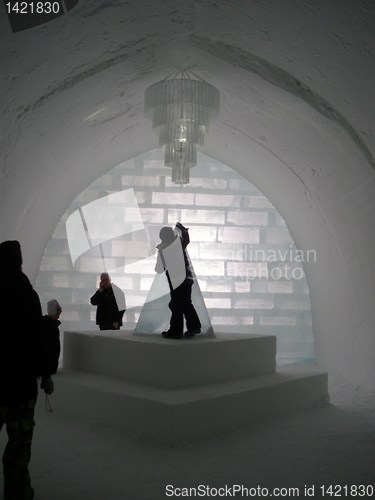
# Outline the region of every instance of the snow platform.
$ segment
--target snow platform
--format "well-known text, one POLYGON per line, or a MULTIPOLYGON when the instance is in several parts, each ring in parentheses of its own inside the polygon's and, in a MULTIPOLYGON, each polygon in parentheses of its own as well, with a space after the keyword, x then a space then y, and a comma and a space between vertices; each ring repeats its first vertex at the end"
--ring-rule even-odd
POLYGON ((216 435, 230 429, 249 425, 262 419, 322 405, 328 401, 328 375, 313 368, 290 365, 276 369, 276 336, 241 334, 218 334, 213 338, 195 336, 189 339, 165 339, 158 335, 134 335, 130 332, 118 331, 64 331, 64 353, 63 368, 55 375, 56 389, 52 399, 53 408, 85 418, 94 418, 116 427, 154 439, 165 444, 172 445, 216 435))

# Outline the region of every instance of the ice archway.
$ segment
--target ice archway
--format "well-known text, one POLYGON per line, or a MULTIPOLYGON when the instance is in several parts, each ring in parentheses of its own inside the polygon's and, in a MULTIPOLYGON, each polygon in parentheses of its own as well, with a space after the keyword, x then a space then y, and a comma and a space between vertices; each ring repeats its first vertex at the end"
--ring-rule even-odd
POLYGON ((346 8, 334 8, 331 3, 289 0, 285 2, 200 2, 167 1, 162 4, 146 1, 136 2, 82 2, 67 15, 49 24, 12 36, 3 12, 1 18, 1 45, 10 49, 4 56, 8 73, 4 83, 3 121, 5 125, 5 148, 1 180, 1 238, 19 238, 24 248, 24 268, 34 282, 47 244, 61 216, 80 192, 110 168, 156 146, 156 139, 143 115, 143 93, 147 86, 176 70, 176 62, 183 61, 220 90, 222 97, 221 115, 208 136, 204 153, 230 166, 259 188, 276 207, 286 222, 299 249, 316 249, 317 264, 305 266, 310 289, 317 359, 324 368, 341 373, 361 383, 370 384, 375 375, 373 326, 375 322, 374 237, 367 224, 375 216, 374 150, 374 58, 373 3, 349 1, 346 8))
MULTIPOLYGON (((314 354, 309 290, 303 269, 304 263, 312 259, 316 263, 318 258, 313 251, 305 255, 296 248, 284 221, 275 208, 252 184, 232 169, 200 153, 198 166, 192 169, 190 183, 183 187, 174 185, 170 178, 170 169, 163 165, 163 154, 161 150, 154 150, 114 167, 84 190, 75 200, 61 219, 46 249, 37 281, 38 290, 45 303, 54 294, 65 304, 64 315, 66 327, 70 329, 94 329, 95 309, 88 302, 96 287, 100 272, 109 271, 114 282, 124 290, 127 306, 125 329, 131 330, 135 328, 146 301, 150 300, 149 291, 155 279, 156 248, 160 228, 180 220, 190 227, 191 243, 188 248, 214 331, 274 334, 278 337, 278 362, 312 361, 314 354)), ((153 300, 166 295, 165 308, 161 313, 167 324, 160 326, 161 318, 151 318, 148 327, 149 334, 168 326, 168 314, 169 288, 158 281, 159 285, 153 288, 153 300)))

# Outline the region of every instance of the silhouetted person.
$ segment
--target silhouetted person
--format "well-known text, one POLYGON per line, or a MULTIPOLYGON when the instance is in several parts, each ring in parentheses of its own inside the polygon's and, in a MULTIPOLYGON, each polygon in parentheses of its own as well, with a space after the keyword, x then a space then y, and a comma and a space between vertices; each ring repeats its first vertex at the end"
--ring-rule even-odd
POLYGON ((61 348, 59 327, 61 323, 59 319, 62 312, 62 308, 56 299, 53 299, 47 302, 47 315, 42 316, 43 334, 43 354, 45 359, 44 370, 42 377, 41 388, 45 390, 49 395, 54 389, 54 383, 51 375, 57 373, 59 359, 61 348))
POLYGON ((3 456, 4 486, 4 500, 19 499, 28 500, 33 498, 34 494, 31 484, 28 468, 31 455, 31 448, 34 424, 34 412, 37 396, 37 377, 44 370, 41 353, 42 347, 42 312, 39 298, 26 276, 22 271, 22 255, 19 241, 5 241, 0 244, 0 301, 1 319, 0 342, 0 430, 5 423, 8 435, 8 441, 3 456))
POLYGON ((176 226, 181 232, 181 237, 176 235, 171 227, 166 226, 161 229, 159 234, 161 242, 157 247, 159 251, 155 268, 156 272, 161 273, 165 271, 169 283, 171 299, 169 303, 169 307, 171 311, 170 327, 168 331, 162 332, 163 337, 170 338, 182 338, 183 334, 184 318, 185 316, 187 330, 184 336, 191 337, 197 334, 201 333, 201 324, 199 318, 191 300, 191 296, 193 283, 193 277, 188 258, 185 250, 190 241, 188 229, 178 222, 176 226))
POLYGON ((122 325, 122 320, 126 307, 125 296, 122 290, 114 284, 111 283, 111 279, 108 273, 102 273, 100 279, 99 288, 91 298, 90 301, 92 305, 97 306, 96 319, 96 324, 99 325, 100 330, 119 330, 122 325))

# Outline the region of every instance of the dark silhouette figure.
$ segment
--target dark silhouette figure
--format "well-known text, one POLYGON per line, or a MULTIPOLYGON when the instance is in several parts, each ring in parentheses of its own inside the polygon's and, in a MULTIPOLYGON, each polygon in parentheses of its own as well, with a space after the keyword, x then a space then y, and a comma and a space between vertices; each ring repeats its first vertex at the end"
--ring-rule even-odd
POLYGON ((188 229, 178 222, 176 226, 181 232, 181 237, 176 235, 171 227, 166 226, 161 229, 159 234, 161 242, 157 247, 159 251, 155 271, 159 273, 165 272, 169 283, 171 299, 169 303, 169 307, 172 313, 171 317, 169 330, 162 332, 163 337, 170 338, 182 338, 183 334, 184 318, 185 316, 187 330, 184 336, 191 337, 197 334, 201 333, 201 324, 197 313, 192 303, 191 297, 193 282, 193 277, 187 254, 185 250, 190 241, 188 229))
POLYGON ((122 325, 122 320, 126 307, 125 296, 121 289, 114 284, 111 283, 111 279, 108 273, 101 273, 99 288, 91 298, 90 301, 92 305, 97 306, 96 319, 96 324, 99 325, 100 330, 119 330, 122 325))
POLYGON ((52 299, 47 304, 47 315, 42 316, 43 334, 43 355, 45 359, 45 372, 42 376, 41 388, 48 394, 52 393, 54 389, 54 382, 51 375, 57 373, 59 359, 61 348, 59 327, 61 323, 59 319, 62 312, 62 308, 56 299, 52 299))
POLYGON ((0 300, 1 316, 0 345, 0 429, 5 425, 7 430, 8 440, 3 456, 4 488, 4 500, 17 499, 30 500, 34 495, 28 468, 30 458, 34 424, 34 412, 37 396, 37 377, 47 370, 43 365, 42 346, 42 312, 39 298, 26 275, 22 271, 22 255, 19 241, 5 241, 0 244, 0 300))

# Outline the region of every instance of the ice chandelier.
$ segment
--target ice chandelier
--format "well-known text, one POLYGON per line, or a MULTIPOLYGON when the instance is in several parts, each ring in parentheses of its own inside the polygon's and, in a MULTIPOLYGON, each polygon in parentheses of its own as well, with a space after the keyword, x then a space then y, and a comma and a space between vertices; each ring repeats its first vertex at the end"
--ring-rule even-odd
POLYGON ((190 179, 190 168, 197 164, 197 146, 203 146, 206 133, 212 119, 216 117, 219 111, 220 95, 217 89, 190 71, 182 70, 146 88, 144 108, 146 116, 152 119, 152 125, 159 133, 159 145, 165 147, 164 162, 166 166, 172 167, 172 181, 176 184, 188 184, 190 179))

